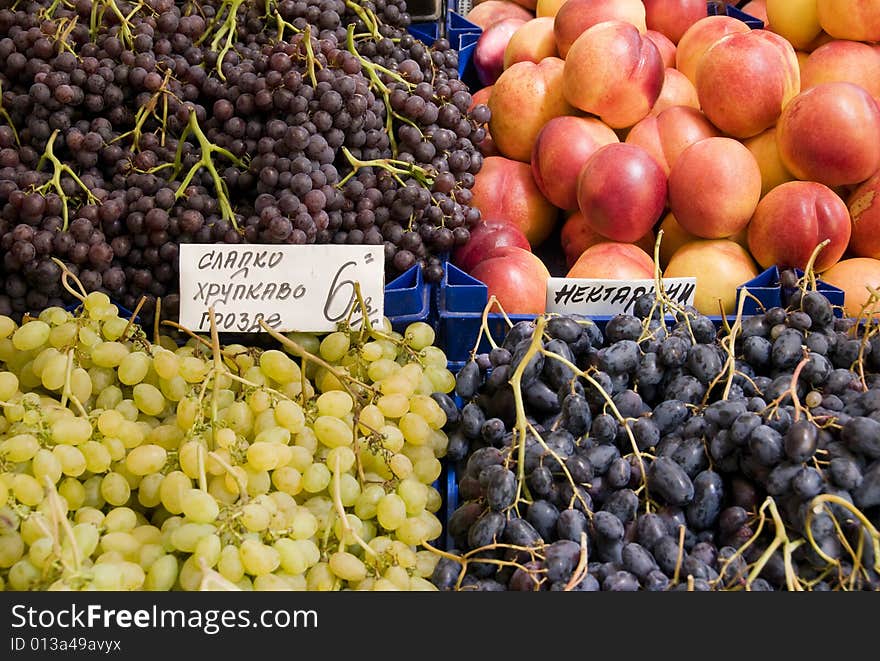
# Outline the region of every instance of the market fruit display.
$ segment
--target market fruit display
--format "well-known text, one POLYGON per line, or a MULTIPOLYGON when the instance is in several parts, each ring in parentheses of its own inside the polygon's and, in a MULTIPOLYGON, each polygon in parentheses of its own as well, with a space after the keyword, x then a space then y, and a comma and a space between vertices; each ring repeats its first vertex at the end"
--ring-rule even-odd
POLYGON ((434 590, 429 579, 438 557, 421 544, 441 536, 441 496, 432 485, 439 477, 448 439, 442 429, 454 408, 448 395, 455 383, 430 326, 420 321, 395 334, 388 325, 353 329, 347 326, 323 336, 273 333, 274 348, 219 343, 219 339, 193 336, 181 347, 167 335, 156 335, 121 316, 103 293, 92 292, 74 313, 53 306, 19 325, 6 316, 0 319, 0 590, 434 590))
POLYGON ((829 301, 805 279, 785 310, 779 306, 735 321, 731 329, 717 329, 706 316, 647 294, 636 300, 634 314, 619 314, 600 326, 588 318, 571 315, 544 315, 514 324, 489 353, 476 354, 458 370, 455 391, 464 403, 458 423, 448 423, 448 458, 457 467, 459 503, 447 525, 452 544, 436 567, 431 580, 441 590, 542 591, 877 590, 880 586, 880 429, 878 422, 878 325, 837 317, 829 301))
POLYGON ((99 291, 131 310, 145 297, 139 314, 149 322, 161 297, 165 318, 176 319, 178 304, 178 246, 182 243, 383 244, 389 277, 420 263, 429 282, 442 277, 441 257, 465 242, 480 213, 469 206, 473 182, 483 160, 474 145, 484 140, 487 107, 471 107, 471 93, 458 76, 458 53, 443 39, 428 47, 406 32, 410 19, 402 0, 378 0, 368 3, 340 0, 216 0, 195 3, 171 0, 24 0, 0 9, 0 247, 0 313, 20 320, 23 314, 74 302, 60 286, 60 258, 89 291, 99 291))
MULTIPOLYGON (((880 258, 873 200, 880 168, 880 53, 874 28, 880 24, 880 5, 868 2, 767 1, 716 3, 711 7, 696 1, 569 0, 538 7, 535 15, 553 19, 556 52, 542 46, 543 58, 530 57, 529 68, 507 64, 495 85, 475 92, 493 110, 484 154, 528 163, 541 196, 531 193, 512 204, 500 193, 470 200, 484 217, 542 230, 528 235, 533 250, 543 258, 553 277, 575 277, 570 268, 595 246, 591 236, 632 243, 657 232, 674 216, 676 233, 665 232, 659 267, 665 270, 676 250, 690 249, 671 275, 697 278, 698 309, 704 314, 733 314, 729 275, 748 264, 803 269, 816 247, 830 239, 812 268, 819 273, 848 258, 880 258), (729 250, 733 262, 720 268, 688 244, 708 240, 735 241, 747 251, 729 250), (660 166, 635 168, 632 151, 614 142, 641 148, 639 156, 660 166), (722 4, 748 14, 708 15, 722 4), (567 219, 582 216, 592 235, 567 219), (750 16, 765 22, 755 30, 750 16), (559 104, 560 91, 570 110, 559 104)), ((497 189, 497 176, 484 169, 476 175, 475 189, 497 189)), ((578 268, 577 277, 600 277, 607 268, 578 268)), ((875 265, 857 261, 866 279, 875 265)), ((502 17, 505 4, 494 4, 491 14, 502 17)))

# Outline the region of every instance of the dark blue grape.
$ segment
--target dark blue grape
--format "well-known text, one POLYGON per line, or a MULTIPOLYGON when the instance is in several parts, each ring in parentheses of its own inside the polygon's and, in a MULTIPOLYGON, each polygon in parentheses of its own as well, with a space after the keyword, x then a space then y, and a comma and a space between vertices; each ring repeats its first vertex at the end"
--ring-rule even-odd
POLYGON ((653 572, 659 569, 656 561, 649 551, 637 543, 629 543, 624 545, 622 553, 622 560, 624 569, 630 572, 643 581, 653 572))
POLYGON ((465 405, 462 410, 461 417, 461 430, 468 439, 475 440, 480 438, 481 428, 486 419, 485 412, 475 403, 472 402, 465 405))
POLYGON ((451 397, 445 393, 440 392, 436 392, 431 394, 432 399, 438 404, 443 411, 446 417, 446 422, 443 429, 450 429, 459 424, 460 418, 460 411, 451 397))
POLYGON ((490 508, 496 511, 502 511, 511 506, 514 502, 516 498, 517 488, 517 482, 515 474, 511 471, 506 469, 496 473, 491 477, 486 489, 486 501, 490 508))
POLYGON ((880 422, 872 418, 859 416, 853 418, 845 424, 841 432, 841 439, 852 449, 872 459, 880 459, 880 422))
POLYGON ((525 547, 532 547, 542 544, 544 541, 540 535, 528 521, 520 518, 513 518, 508 521, 502 536, 502 541, 508 544, 525 547))
POLYGON ((556 532, 559 539, 566 539, 580 543, 581 535, 589 532, 589 522, 585 514, 579 510, 575 509, 565 509, 560 514, 557 520, 556 532))
POLYGON ((631 489, 622 489, 612 493, 606 500, 601 510, 613 514, 625 524, 635 519, 639 502, 638 497, 631 489))
POLYGON ((611 414, 603 413, 593 419, 590 431, 590 436, 597 444, 608 444, 613 443, 617 435, 619 424, 617 420, 611 414))
POLYGON ((621 340, 628 340, 637 341, 642 333, 642 324, 641 320, 634 316, 626 314, 617 314, 608 321, 605 328, 605 337, 608 342, 613 344, 621 340))
POLYGON ((741 400, 720 400, 709 405, 704 411, 704 415, 707 420, 722 429, 730 428, 736 419, 747 411, 747 405, 745 401, 741 400))
POLYGON ((685 505, 693 499, 694 493, 694 487, 689 477, 679 464, 667 457, 659 457, 652 462, 647 475, 649 489, 652 494, 659 496, 666 502, 672 505, 685 505))
POLYGON ((673 576, 676 567, 683 558, 683 551, 679 546, 679 542, 671 536, 667 535, 657 541, 652 549, 652 553, 661 571, 668 576, 673 576))
POLYGON ((676 400, 666 400, 657 405, 652 412, 651 417, 661 435, 668 434, 681 425, 689 418, 691 414, 689 409, 683 402, 676 400))
POLYGON ((638 346, 636 342, 631 340, 622 340, 616 343, 599 350, 597 356, 599 368, 604 371, 610 374, 623 374, 633 372, 638 366, 641 354, 638 346))
POLYGON ((446 557, 442 557, 436 564, 431 576, 431 583, 441 591, 450 591, 454 589, 458 581, 463 565, 456 561, 446 557))
POLYGON ((504 530, 506 524, 506 520, 504 515, 498 512, 487 512, 483 516, 473 523, 468 532, 468 544, 471 549, 479 548, 493 544, 500 538, 504 530))
POLYGON ((614 460, 605 474, 605 478, 612 489, 622 489, 629 484, 631 475, 631 466, 629 462, 626 458, 621 457, 614 460))
POLYGON ((548 415, 556 413, 560 411, 560 406, 556 390, 552 389, 543 381, 535 380, 528 386, 524 388, 524 398, 529 410, 537 415, 548 415))
POLYGON ((639 517, 637 521, 637 527, 636 538, 643 547, 652 550, 657 541, 668 534, 665 522, 659 515, 652 513, 647 513, 639 517))
POLYGON ((760 416, 753 412, 748 411, 739 415, 730 427, 730 440, 738 446, 745 445, 753 431, 762 424, 762 420, 760 416))
POLYGON ((815 468, 809 467, 804 467, 792 478, 791 487, 794 493, 799 497, 805 500, 811 499, 823 491, 824 481, 822 476, 815 468))
POLYGON ((764 466, 773 466, 779 463, 782 459, 784 455, 784 448, 782 435, 777 431, 771 427, 762 424, 754 429, 749 437, 748 448, 753 457, 764 466))
POLYGON ((475 395, 480 384, 482 377, 480 370, 475 360, 470 360, 457 372, 456 379, 455 393, 464 400, 469 400, 475 395))
POLYGON ((861 483, 863 479, 862 473, 858 465, 853 459, 845 457, 836 457, 831 460, 828 469, 832 479, 840 488, 850 491, 857 488, 861 483))
POLYGON ((572 318, 560 316, 554 316, 549 319, 545 327, 546 333, 552 338, 558 339, 568 343, 573 343, 577 341, 584 332, 584 330, 578 322, 572 318))
POLYGON ((665 399, 675 399, 690 404, 699 404, 706 393, 706 387, 697 379, 690 375, 682 375, 677 377, 666 386, 664 390, 665 399))
POLYGON ((707 344, 698 344, 690 349, 686 363, 686 368, 688 372, 703 384, 708 385, 712 383, 720 374, 723 366, 723 363, 718 351, 715 346, 707 344))
POLYGON ((713 527, 720 513, 723 499, 723 481, 719 474, 711 470, 704 470, 695 477, 693 482, 694 488, 694 499, 687 507, 685 511, 688 524, 696 530, 705 530, 713 527))
POLYGON ((547 578, 552 582, 568 580, 578 563, 581 553, 581 549, 579 544, 570 540, 559 540, 546 547, 544 563, 547 570, 547 578))
POLYGON ((614 460, 620 457, 620 452, 614 445, 597 445, 585 451, 584 455, 589 462, 595 475, 604 475, 614 460))
MULTIPOLYGON (((575 372, 571 367, 563 362, 552 357, 548 356, 543 365, 543 377, 549 386, 555 390, 569 384, 575 377, 575 372)), ((574 363, 575 359, 567 343, 558 339, 553 339, 545 344, 545 349, 550 352, 558 355, 570 362, 574 363)))
POLYGON ((771 360, 773 345, 769 340, 764 337, 758 336, 751 336, 744 339, 742 345, 742 353, 744 360, 748 362, 753 368, 762 369, 769 365, 771 360))
POLYGON ((662 571, 658 569, 649 573, 644 579, 642 583, 646 591, 655 591, 660 592, 665 591, 669 588, 670 580, 662 571))
MULTIPOLYGON (((537 352, 530 357, 528 362, 523 369, 521 375, 521 386, 526 387, 539 377, 543 369, 545 359, 543 353, 537 352)), ((519 366, 525 357, 531 346, 531 339, 524 339, 514 348, 511 365, 519 366)))
POLYGON ((468 459, 466 466, 466 474, 473 477, 478 477, 483 470, 488 466, 504 464, 505 458, 504 454, 496 448, 492 447, 484 447, 475 451, 468 459))
POLYGON ((694 438, 684 438, 670 458, 674 461, 682 468, 687 476, 692 479, 702 470, 708 466, 708 458, 705 451, 705 446, 702 439, 694 438))
POLYGON ((538 466, 527 475, 526 479, 526 483, 529 489, 534 496, 543 497, 550 493, 553 482, 553 476, 549 468, 545 466, 538 466))
POLYGON ((801 464, 781 463, 773 469, 767 477, 766 486, 767 493, 773 496, 779 496, 790 492, 792 479, 799 473, 802 468, 801 464))
POLYGON ((786 433, 784 439, 784 449, 787 457, 794 462, 806 462, 813 456, 817 448, 817 442, 818 430, 814 423, 808 420, 801 419, 792 423, 786 433))
POLYGON ((880 461, 876 461, 864 472, 862 482, 853 492, 853 500, 858 507, 863 509, 880 505, 880 461))
POLYGON ((569 457, 565 461, 566 468, 576 484, 581 484, 588 483, 593 477, 593 469, 591 464, 586 457, 579 455, 574 455, 569 457))
POLYGON ((663 340, 658 349, 658 357, 661 363, 667 367, 680 367, 685 365, 691 345, 689 341, 682 337, 676 335, 672 335, 663 340))
POLYGON ((513 353, 516 346, 520 344, 523 340, 532 338, 535 328, 535 323, 532 321, 520 321, 513 325, 507 333, 502 343, 502 347, 513 353))
POLYGON ((579 437, 589 431, 593 421, 591 412, 589 406, 585 397, 579 394, 571 393, 565 397, 562 403, 562 416, 560 421, 562 426, 570 432, 574 437, 579 437))
POLYGON ((618 591, 633 592, 638 591, 639 587, 638 579, 630 572, 621 570, 607 577, 602 584, 603 591, 618 591))
POLYGON ((556 506, 545 500, 535 500, 528 508, 526 515, 526 519, 544 540, 548 540, 553 539, 559 515, 559 511, 556 506))
POLYGON ((487 444, 498 446, 505 433, 506 429, 503 421, 497 418, 488 418, 483 424, 480 431, 480 436, 487 444))

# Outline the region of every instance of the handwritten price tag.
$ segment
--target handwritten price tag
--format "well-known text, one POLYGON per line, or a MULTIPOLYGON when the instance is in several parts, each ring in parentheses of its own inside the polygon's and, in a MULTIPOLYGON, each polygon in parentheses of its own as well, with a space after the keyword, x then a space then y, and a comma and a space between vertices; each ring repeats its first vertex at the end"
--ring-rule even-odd
POLYGON ((358 281, 371 323, 378 323, 384 313, 384 251, 381 245, 269 245, 181 244, 180 249, 180 323, 196 332, 210 331, 209 308, 213 306, 219 332, 262 332, 261 320, 275 330, 288 331, 322 332, 335 330, 337 322, 345 320, 355 305, 351 320, 355 325, 363 319, 357 303, 354 284, 358 281))
MULTIPOLYGON (((635 301, 642 295, 656 291, 654 279, 616 280, 564 278, 550 277, 547 286, 546 311, 563 314, 568 313, 597 316, 612 316, 618 314, 632 314, 635 301)), ((696 278, 690 278, 664 278, 663 283, 667 296, 681 305, 693 305, 696 283, 696 278)))

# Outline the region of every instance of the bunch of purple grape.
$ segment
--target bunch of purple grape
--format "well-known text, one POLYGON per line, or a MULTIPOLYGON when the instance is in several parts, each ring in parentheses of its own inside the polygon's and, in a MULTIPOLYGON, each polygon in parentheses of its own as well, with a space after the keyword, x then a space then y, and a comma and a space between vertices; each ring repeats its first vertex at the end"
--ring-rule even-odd
POLYGON ((62 287, 58 259, 68 265, 88 291, 99 290, 150 320, 161 297, 162 316, 175 318, 178 308, 178 248, 181 243, 384 244, 389 278, 419 263, 428 281, 440 280, 442 255, 465 242, 480 213, 468 205, 482 157, 474 145, 484 138, 489 109, 475 105, 457 73, 457 54, 444 39, 428 47, 405 32, 410 19, 401 0, 31 0, 0 10, 0 178, 0 314, 15 316, 71 301, 62 287))

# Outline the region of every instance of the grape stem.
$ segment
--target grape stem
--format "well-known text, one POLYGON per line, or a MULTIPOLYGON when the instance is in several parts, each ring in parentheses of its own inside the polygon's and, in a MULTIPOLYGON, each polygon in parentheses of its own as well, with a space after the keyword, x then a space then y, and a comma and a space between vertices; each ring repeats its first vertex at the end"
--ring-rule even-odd
POLYGON ((53 36, 54 40, 64 49, 78 57, 74 48, 68 41, 72 32, 75 28, 78 22, 78 16, 71 18, 63 18, 58 21, 58 27, 53 36))
POLYGON ((166 139, 166 129, 168 110, 168 96, 174 96, 168 87, 172 72, 169 68, 165 73, 163 81, 159 88, 153 94, 147 103, 140 108, 135 116, 135 125, 131 130, 116 137, 112 142, 124 139, 129 136, 133 136, 132 144, 134 151, 140 151, 140 141, 144 125, 151 116, 160 123, 160 145, 164 147, 166 139), (156 111, 160 98, 162 102, 162 117, 158 115, 156 111))
MULTIPOLYGON (((833 494, 820 494, 813 498, 807 511, 805 521, 806 537, 815 552, 830 565, 839 566, 840 561, 826 554, 816 542, 812 530, 812 520, 819 510, 820 506, 827 507, 826 502, 847 509, 861 524, 870 537, 873 548, 874 562, 873 570, 880 573, 880 532, 864 514, 853 504, 833 494)), ((836 517, 831 516, 836 522, 836 517)))
POLYGON ((119 37, 128 50, 133 47, 132 25, 131 20, 139 10, 145 7, 143 0, 139 0, 134 4, 134 8, 126 16, 121 10, 115 0, 93 0, 90 22, 90 33, 92 41, 97 41, 100 26, 103 21, 106 11, 109 9, 116 19, 119 26, 119 37))
POLYGON ((37 189, 38 193, 45 195, 53 187, 62 201, 62 212, 63 224, 62 231, 66 231, 68 227, 69 212, 68 207, 68 197, 64 191, 61 182, 62 173, 69 175, 80 188, 86 193, 88 201, 100 205, 100 200, 91 192, 73 170, 66 164, 61 162, 54 153, 54 143, 60 129, 55 129, 49 138, 46 148, 35 169, 39 172, 47 160, 53 165, 53 173, 49 181, 37 189))
POLYGON ((588 574, 588 553, 587 536, 586 532, 581 532, 580 539, 580 553, 578 563, 570 579, 566 585, 564 591, 572 591, 588 574))
MULTIPOLYGON (((366 554, 377 557, 376 551, 366 543, 360 535, 352 528, 350 523, 347 518, 341 496, 340 463, 340 459, 337 454, 333 474, 333 502, 342 527, 344 532, 341 537, 344 539, 346 533, 351 535, 366 554)), ((345 543, 340 538, 340 546, 345 543)))
POLYGON ((213 451, 208 453, 208 457, 217 462, 235 481, 239 489, 239 498, 242 504, 247 504, 249 500, 249 496, 247 492, 247 485, 244 480, 222 456, 213 451))
POLYGON ((433 184, 434 180, 429 171, 419 166, 400 160, 387 158, 383 159, 361 160, 354 157, 347 147, 342 146, 342 152, 353 168, 341 181, 336 184, 337 188, 342 188, 362 167, 379 167, 389 172, 402 187, 406 185, 400 175, 413 176, 422 186, 429 187, 433 184))
POLYGON ((353 11, 364 24, 366 28, 369 32, 369 36, 376 40, 381 39, 382 35, 378 32, 379 21, 374 12, 368 8, 361 7, 359 4, 350 0, 346 0, 345 5, 353 11))
POLYGON ((226 77, 221 68, 226 55, 233 47, 237 32, 237 12, 245 0, 222 0, 221 5, 202 36, 196 41, 196 45, 200 45, 213 33, 213 38, 211 42, 211 49, 217 53, 216 69, 221 80, 225 81, 226 77), (222 24, 217 28, 218 23, 225 14, 222 24))
MULTIPOLYGON (((53 20, 55 12, 62 3, 67 9, 72 9, 76 6, 67 0, 53 0, 52 4, 40 11, 38 15, 43 20, 53 20)), ((16 9, 20 0, 16 0, 12 5, 12 9, 16 9)))
POLYGON ((190 133, 194 135, 201 149, 201 159, 194 164, 180 184, 175 194, 176 199, 183 197, 195 174, 203 167, 208 170, 213 181, 221 212, 223 218, 231 223, 238 232, 239 227, 229 200, 229 193, 225 182, 220 176, 213 162, 212 155, 216 153, 223 156, 240 168, 245 168, 244 162, 229 151, 210 142, 199 125, 194 108, 190 107, 187 126, 180 138, 174 164, 174 179, 182 167, 183 148, 186 139, 190 133))

